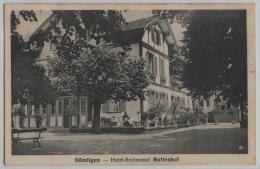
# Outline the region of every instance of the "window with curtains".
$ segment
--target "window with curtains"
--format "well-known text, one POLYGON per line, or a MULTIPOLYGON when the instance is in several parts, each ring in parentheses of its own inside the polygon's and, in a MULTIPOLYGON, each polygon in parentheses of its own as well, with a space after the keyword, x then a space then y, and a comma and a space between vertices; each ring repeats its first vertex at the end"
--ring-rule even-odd
POLYGON ((157 59, 151 52, 147 52, 146 55, 147 60, 148 64, 148 73, 151 74, 155 76, 157 75, 157 59))

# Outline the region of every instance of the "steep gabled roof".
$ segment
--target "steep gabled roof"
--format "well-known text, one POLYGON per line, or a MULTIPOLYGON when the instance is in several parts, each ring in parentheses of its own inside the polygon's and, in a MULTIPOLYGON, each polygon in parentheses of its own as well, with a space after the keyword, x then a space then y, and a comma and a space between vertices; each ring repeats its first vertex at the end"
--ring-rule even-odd
POLYGON ((139 29, 144 29, 146 25, 153 21, 157 18, 159 17, 152 16, 150 17, 140 19, 130 22, 120 25, 122 31, 129 31, 139 29))
POLYGON ((120 25, 121 30, 123 34, 129 34, 127 37, 123 36, 123 41, 127 41, 130 42, 134 40, 132 39, 136 39, 133 41, 140 41, 146 28, 148 28, 155 23, 159 23, 157 24, 160 25, 162 31, 166 36, 167 34, 166 39, 168 42, 168 44, 173 45, 176 43, 177 43, 175 37, 173 33, 170 25, 167 19, 164 19, 159 16, 153 16, 145 18, 144 18, 133 21, 120 25), (134 34, 137 37, 133 37, 134 34))
POLYGON ((56 14, 54 13, 53 13, 40 25, 41 26, 37 28, 31 36, 32 37, 34 36, 41 31, 45 32, 55 25, 59 22, 59 20, 56 14))
MULTIPOLYGON (((164 19, 159 16, 151 16, 149 17, 148 17, 136 20, 120 25, 121 31, 121 33, 119 33, 119 39, 117 39, 113 40, 115 44, 119 43, 134 43, 138 42, 142 39, 145 29, 148 28, 155 23, 158 23, 166 36, 166 41, 167 41, 169 45, 174 45, 176 42, 176 40, 171 28, 171 27, 167 19, 164 19)), ((51 27, 59 22, 59 18, 57 14, 58 13, 52 13, 38 29, 34 32, 32 36, 36 35, 39 31, 43 31, 44 32, 50 29, 51 27)))

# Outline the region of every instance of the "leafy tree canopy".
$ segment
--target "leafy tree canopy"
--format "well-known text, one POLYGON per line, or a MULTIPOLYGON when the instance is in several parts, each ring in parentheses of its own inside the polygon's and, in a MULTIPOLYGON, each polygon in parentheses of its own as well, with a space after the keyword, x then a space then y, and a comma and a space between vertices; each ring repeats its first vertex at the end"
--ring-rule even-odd
POLYGON ((189 23, 187 26, 187 30, 185 33, 183 53, 188 61, 189 62, 185 65, 183 77, 184 83, 191 91, 194 96, 202 96, 206 98, 215 95, 223 96, 226 99, 231 103, 236 105, 240 104, 242 106, 247 105, 247 57, 246 24, 246 11, 230 10, 228 11, 223 10, 219 11, 193 11, 190 16, 189 23))
POLYGON ((98 131, 100 120, 100 112, 101 104, 111 99, 117 101, 127 101, 140 99, 144 99, 144 93, 143 89, 148 85, 144 69, 144 62, 141 58, 135 57, 135 59, 128 56, 128 52, 129 48, 124 47, 117 52, 113 52, 112 41, 118 38, 119 25, 124 22, 124 21, 121 11, 111 10, 86 10, 82 11, 53 11, 54 18, 54 23, 50 29, 44 32, 40 31, 30 39, 38 45, 43 45, 45 40, 56 44, 57 61, 53 65, 53 76, 55 80, 57 89, 62 91, 63 90, 70 91, 77 96, 83 95, 88 96, 89 100, 94 107, 93 130, 94 132, 98 131))
POLYGON ((31 46, 31 43, 24 41, 22 36, 16 31, 17 25, 19 25, 21 22, 17 15, 21 16, 24 21, 31 22, 37 21, 37 17, 33 11, 23 11, 16 12, 18 11, 12 11, 11 16, 11 59, 12 67, 11 65, 12 77, 12 103, 16 103, 18 100, 24 104, 30 99, 32 103, 36 105, 48 102, 51 97, 50 96, 52 90, 49 79, 45 75, 45 69, 41 66, 37 65, 36 60, 40 56, 41 49, 36 47, 31 46))
POLYGON ((184 64, 184 70, 182 74, 182 80, 184 83, 184 87, 187 87, 195 98, 207 98, 213 95, 218 97, 222 97, 230 103, 234 105, 240 105, 242 110, 246 110, 247 102, 247 52, 246 19, 246 10, 216 10, 206 11, 194 10, 190 11, 176 10, 154 10, 153 14, 167 18, 172 22, 176 21, 187 29, 184 33, 183 46, 175 46, 174 51, 178 56, 184 56, 187 63, 184 64))

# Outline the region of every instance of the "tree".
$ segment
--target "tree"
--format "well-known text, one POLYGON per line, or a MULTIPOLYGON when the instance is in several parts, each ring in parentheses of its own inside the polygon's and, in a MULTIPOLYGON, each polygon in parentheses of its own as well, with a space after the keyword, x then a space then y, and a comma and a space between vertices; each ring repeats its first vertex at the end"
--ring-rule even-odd
POLYGON ((69 60, 63 57, 59 57, 59 60, 54 68, 54 76, 59 77, 59 88, 64 89, 69 89, 78 96, 81 94, 87 96, 94 107, 94 115, 92 128, 94 133, 99 132, 100 122, 100 114, 101 104, 102 104, 109 100, 120 101, 130 101, 144 98, 144 93, 143 89, 148 85, 144 71, 144 61, 141 59, 130 59, 125 52, 116 53, 103 46, 97 46, 90 50, 86 49, 82 54, 77 57, 72 57, 69 60))
POLYGON ((41 49, 34 45, 32 41, 24 41, 23 37, 16 31, 17 26, 21 23, 17 16, 18 13, 24 21, 31 22, 36 22, 37 18, 34 12, 30 11, 23 10, 21 11, 12 11, 11 14, 11 68, 12 74, 11 72, 12 82, 12 104, 17 103, 19 99, 22 104, 28 103, 28 99, 29 101, 36 105, 47 103, 51 97, 50 97, 52 89, 50 83, 49 79, 45 75, 45 69, 41 66, 37 64, 37 59, 40 55, 41 49))
POLYGON ((55 11, 53 12, 61 22, 62 27, 55 25, 53 27, 55 31, 54 33, 46 32, 40 32, 32 38, 39 36, 45 36, 50 41, 57 44, 57 62, 54 66, 53 71, 54 71, 53 75, 57 80, 56 82, 58 90, 69 90, 78 97, 78 104, 79 102, 79 96, 83 95, 87 96, 94 107, 94 115, 92 128, 94 132, 99 132, 100 122, 100 112, 101 104, 111 99, 117 101, 135 100, 139 98, 140 100, 144 100, 144 93, 143 89, 148 85, 144 71, 144 61, 140 58, 136 57, 135 59, 128 57, 128 47, 123 47, 123 50, 117 52, 113 52, 110 45, 112 41, 117 39, 120 24, 124 21, 120 11, 108 10, 109 11, 99 10, 89 10, 85 11, 55 11), (94 41, 94 44, 90 44, 89 41, 94 41))
MULTIPOLYGON (((192 93, 193 97, 198 98, 202 97, 207 98, 213 95, 222 96, 228 101, 228 104, 232 104, 236 106, 240 106, 243 113, 247 110, 247 61, 246 16, 246 10, 220 11, 206 11, 194 10, 190 11, 180 10, 154 10, 152 14, 167 18, 173 22, 177 22, 183 25, 188 30, 184 32, 183 46, 175 46, 174 51, 184 57, 188 64, 184 64, 184 71, 182 75, 182 81, 184 81, 184 87, 187 87, 192 93), (182 48, 180 53, 178 52, 180 48, 182 48)), ((247 117, 241 118, 244 122, 247 117)))
POLYGON ((185 86, 192 92, 193 96, 207 98, 213 95, 222 96, 230 103, 234 105, 241 105, 242 111, 246 109, 247 103, 247 56, 246 21, 246 11, 226 11, 193 11, 184 37, 184 48, 183 53, 188 61, 189 62, 185 65, 183 77, 185 86))

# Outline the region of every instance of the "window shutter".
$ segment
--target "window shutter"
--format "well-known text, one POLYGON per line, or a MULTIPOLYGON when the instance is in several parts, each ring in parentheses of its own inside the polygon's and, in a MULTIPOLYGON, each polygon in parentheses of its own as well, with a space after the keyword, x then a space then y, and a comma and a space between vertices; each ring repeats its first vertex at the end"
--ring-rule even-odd
POLYGON ((160 76, 162 76, 162 69, 161 58, 159 58, 159 66, 160 76))
POLYGON ((165 69, 164 60, 162 60, 162 74, 164 78, 165 76, 165 69))
POLYGON ((156 76, 157 74, 157 59, 154 55, 153 60, 153 68, 154 70, 153 72, 156 76))
POLYGON ((149 54, 150 53, 146 52, 146 58, 147 68, 147 72, 150 72, 150 67, 149 58, 149 54))

